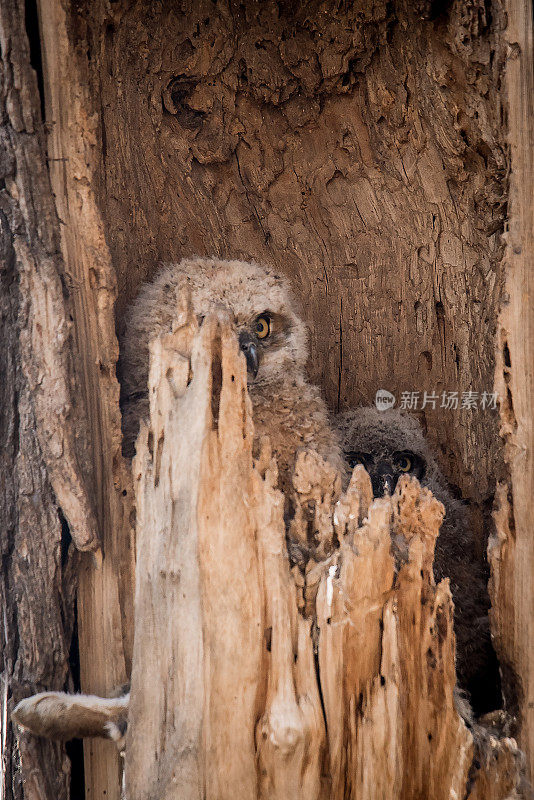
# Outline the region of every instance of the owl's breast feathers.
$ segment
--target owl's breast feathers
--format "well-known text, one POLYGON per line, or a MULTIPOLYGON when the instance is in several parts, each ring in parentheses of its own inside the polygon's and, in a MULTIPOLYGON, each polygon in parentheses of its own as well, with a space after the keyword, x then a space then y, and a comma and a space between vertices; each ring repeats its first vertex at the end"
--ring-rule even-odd
POLYGON ((262 436, 269 436, 273 454, 278 462, 281 488, 286 489, 290 487, 291 473, 299 448, 308 448, 314 450, 345 476, 346 466, 342 458, 340 443, 337 433, 329 423, 326 406, 317 387, 304 381, 289 380, 267 386, 258 386, 253 384, 249 387, 253 410, 255 450, 256 454, 262 436))

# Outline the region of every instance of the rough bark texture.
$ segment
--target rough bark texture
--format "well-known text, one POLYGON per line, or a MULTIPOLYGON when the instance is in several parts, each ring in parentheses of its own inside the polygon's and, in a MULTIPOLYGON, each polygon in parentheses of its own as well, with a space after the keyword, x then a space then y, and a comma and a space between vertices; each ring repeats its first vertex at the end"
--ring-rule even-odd
MULTIPOLYGON (((75 117, 81 130, 85 119, 72 84, 65 77, 69 62, 59 26, 44 33, 43 51, 56 36, 52 80, 55 92, 73 90, 73 106, 56 106, 57 115, 47 157, 36 76, 30 64, 24 2, 6 2, 0 13, 2 61, 2 178, 1 201, 2 249, 2 400, 2 530, 3 676, 2 693, 3 797, 65 798, 69 790, 69 765, 63 748, 22 736, 14 744, 8 725, 8 705, 37 690, 68 688, 68 659, 73 627, 76 580, 70 534, 78 548, 85 550, 103 547, 104 557, 83 559, 79 597, 79 620, 83 686, 104 693, 125 682, 130 671, 132 587, 131 506, 130 477, 120 457, 120 419, 115 365, 117 354, 113 313, 113 291, 108 290, 106 279, 114 286, 111 267, 103 277, 98 260, 106 257, 105 244, 90 213, 90 204, 79 200, 92 192, 84 168, 86 152, 76 163, 74 156, 84 150, 77 130, 69 131, 79 145, 66 156, 64 142, 53 148, 75 117), (80 244, 76 224, 89 232, 80 244), (84 243, 92 253, 84 260, 84 243)), ((119 797, 119 760, 113 745, 92 748, 96 757, 86 759, 86 773, 95 797, 119 797)), ((48 25, 62 20, 43 15, 48 25)))
MULTIPOLYGON (((65 264, 65 280, 71 291, 77 350, 80 355, 77 367, 90 432, 92 476, 94 484, 104 560, 82 559, 79 576, 78 613, 81 686, 84 691, 108 696, 128 681, 130 675, 133 632, 133 584, 134 580, 133 497, 129 464, 122 459, 118 380, 115 375, 118 352, 114 321, 116 282, 94 194, 94 171, 105 146, 99 138, 98 119, 91 113, 87 79, 77 68, 76 45, 68 34, 65 5, 55 0, 39 0, 42 37, 43 76, 48 125, 48 146, 50 174, 57 210, 62 223, 60 244, 65 264)), ((99 800, 117 800, 120 794, 120 760, 112 742, 86 741, 84 749, 87 796, 99 800)))
POLYGON ((2 26, 4 124, 3 137, 5 167, 4 188, 19 211, 19 235, 13 237, 13 248, 20 271, 20 289, 27 316, 19 327, 20 361, 28 380, 34 408, 37 435, 53 489, 69 523, 72 535, 80 549, 96 549, 98 545, 98 530, 91 484, 87 482, 88 463, 87 452, 88 435, 83 404, 76 394, 77 384, 74 371, 75 351, 73 347, 72 326, 61 260, 58 251, 58 219, 51 192, 35 73, 30 66, 28 45, 24 23, 24 4, 9 1, 2 10, 2 26))
POLYGON ((75 356, 67 295, 61 282, 62 265, 58 250, 58 223, 48 176, 36 77, 31 67, 23 2, 4 2, 0 10, 1 81, 0 136, 1 141, 0 174, 0 488, 0 603, 1 653, 0 706, 1 754, 0 797, 67 800, 70 766, 63 747, 24 735, 15 738, 9 725, 9 708, 23 696, 42 689, 72 688, 68 663, 74 618, 75 568, 76 560, 68 526, 80 548, 93 548, 98 544, 96 519, 90 485, 86 480, 87 432, 83 423, 83 406, 76 394, 73 367, 75 356))
POLYGON ((532 534, 534 475, 534 276, 533 272, 534 230, 534 51, 532 3, 511 1, 507 3, 509 26, 506 34, 509 45, 509 61, 506 72, 506 95, 508 99, 508 123, 511 158, 509 225, 505 257, 506 271, 506 302, 502 310, 496 347, 497 356, 496 385, 503 398, 501 409, 502 432, 505 440, 505 457, 510 470, 509 480, 500 482, 496 496, 497 537, 491 544, 493 623, 497 647, 505 670, 514 673, 518 691, 516 711, 519 715, 520 740, 527 753, 531 776, 534 775, 534 594, 533 585, 534 539, 532 534))
POLYGON ((300 454, 293 481, 298 504, 307 504, 311 495, 324 498, 313 523, 319 541, 341 544, 328 559, 313 565, 296 581, 290 571, 285 542, 284 497, 276 488, 276 466, 265 443, 259 460, 253 463, 251 406, 246 387, 246 365, 230 326, 208 316, 195 337, 197 324, 184 306, 177 314, 176 331, 151 345, 150 424, 142 426, 134 467, 138 513, 138 537, 135 615, 136 629, 126 760, 126 790, 129 800, 239 799, 246 800, 384 800, 475 798, 498 800, 515 797, 519 770, 514 740, 489 738, 482 758, 470 733, 454 708, 453 693, 455 682, 452 603, 447 579, 435 587, 431 561, 444 507, 414 481, 403 477, 393 497, 372 501, 371 482, 361 466, 356 468, 347 493, 336 502, 330 491, 331 472, 315 454, 300 454))
MULTIPOLYGON (((22 669, 26 688, 52 688, 64 683, 71 608, 65 591, 65 616, 61 618, 58 505, 67 519, 78 547, 92 549, 101 541, 105 553, 101 567, 88 556, 82 561, 79 611, 83 688, 106 694, 129 675, 132 647, 132 489, 121 455, 113 303, 119 328, 126 304, 161 261, 202 253, 260 260, 287 272, 300 295, 311 329, 311 374, 324 388, 332 409, 372 400, 378 387, 400 392, 491 391, 495 365, 504 406, 511 484, 505 474, 494 413, 426 407, 420 414, 431 439, 439 446, 444 470, 473 508, 473 524, 484 544, 495 481, 501 481, 498 548, 494 551, 497 642, 505 664, 519 674, 518 717, 532 758, 532 601, 530 535, 532 480, 532 320, 524 311, 530 291, 528 260, 531 256, 530 149, 532 57, 530 2, 515 0, 424 2, 372 0, 347 5, 324 2, 142 1, 39 0, 49 156, 47 173, 39 130, 38 98, 24 31, 24 4, 5 0, 0 11, 2 58, 2 212, 5 339, 2 419, 6 454, 2 544, 7 636, 6 674, 22 669), (512 217, 506 260, 508 309, 496 327, 504 282, 502 234, 508 196, 507 125, 511 131, 512 217), (16 592, 19 559, 24 559, 28 542, 40 553, 28 561, 44 580, 40 589, 16 592), (35 630, 24 626, 38 608, 35 630)), ((87 793, 99 800, 119 797, 118 760, 110 745, 86 746, 87 793)), ((62 753, 28 743, 28 793, 45 796, 35 765, 43 766, 45 781, 59 780, 62 753)))

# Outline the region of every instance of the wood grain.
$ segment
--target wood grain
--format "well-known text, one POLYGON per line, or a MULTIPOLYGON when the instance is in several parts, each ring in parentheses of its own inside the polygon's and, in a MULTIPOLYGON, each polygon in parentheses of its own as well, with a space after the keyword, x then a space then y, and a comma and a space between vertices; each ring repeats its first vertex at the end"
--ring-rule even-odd
POLYGON ((104 12, 98 4, 80 2, 70 12, 71 33, 85 62, 98 134, 106 146, 97 175, 97 195, 118 284, 117 323, 142 280, 152 277, 159 263, 197 254, 256 260, 280 269, 291 278, 311 329, 310 377, 322 386, 333 410, 372 401, 378 388, 390 389, 400 400, 403 391, 438 393, 438 405, 419 412, 450 480, 473 505, 473 518, 482 544, 487 537, 488 509, 501 459, 496 411, 444 410, 439 408, 442 391, 493 391, 494 341, 503 282, 502 257, 507 194, 507 154, 503 118, 506 99, 499 90, 506 54, 504 10, 500 2, 463 4, 368 0, 335 12, 329 2, 241 3, 202 1, 184 7, 164 1, 147 12, 143 4, 115 4, 104 12))
POLYGON ((59 253, 59 226, 48 174, 36 76, 32 68, 25 24, 25 3, 8 1, 0 7, 0 483, 0 730, 1 734, 0 797, 4 800, 44 800, 69 798, 70 764, 63 745, 39 740, 12 730, 8 713, 19 699, 42 689, 73 689, 68 656, 73 633, 77 559, 72 537, 82 549, 94 549, 99 541, 91 482, 88 478, 88 433, 75 370, 76 353, 68 294, 62 287, 63 262, 59 253))
POLYGON ((509 142, 511 155, 510 208, 505 256, 506 274, 506 300, 501 311, 496 346, 496 386, 503 399, 501 406, 501 426, 509 475, 499 485, 496 498, 497 536, 491 544, 493 619, 498 651, 507 676, 508 686, 516 689, 514 709, 519 716, 520 740, 528 755, 529 773, 532 779, 534 772, 534 588, 531 566, 534 562, 534 543, 532 535, 532 501, 534 485, 534 313, 533 309, 534 287, 532 268, 534 248, 534 203, 532 189, 534 178, 534 72, 532 7, 530 3, 511 0, 507 5, 509 24, 507 32, 508 58, 506 69, 506 88, 509 142))
MULTIPOLYGON (((84 402, 91 447, 88 471, 94 492, 102 552, 100 558, 85 557, 81 560, 77 598, 81 684, 85 692, 108 695, 127 682, 130 676, 133 639, 134 539, 133 495, 129 465, 122 457, 118 382, 116 376, 118 349, 114 326, 116 283, 99 211, 94 198, 94 172, 101 156, 97 122, 92 114, 87 82, 68 25, 68 11, 59 0, 43 0, 39 2, 50 178, 61 226, 60 246, 64 264, 63 280, 70 292, 78 357, 75 362, 80 394, 84 402)), ((112 742, 87 740, 84 746, 85 758, 86 797, 93 800, 118 800, 120 796, 120 759, 112 742)))
MULTIPOLYGON (((532 29, 529 3, 510 0, 441 3, 369 0, 334 12, 328 3, 240 3, 205 0, 180 6, 168 0, 159 4, 39 1, 48 135, 48 170, 40 131, 37 86, 30 68, 22 3, 6 2, 2 10, 4 181, 2 211, 14 242, 5 251, 17 266, 6 282, 20 281, 25 307, 4 358, 20 360, 27 385, 6 382, 6 398, 24 404, 5 429, 11 432, 18 417, 38 438, 27 443, 34 467, 41 457, 48 476, 42 487, 45 517, 51 514, 52 549, 58 547, 57 505, 61 508, 81 549, 103 542, 104 558, 100 568, 88 556, 82 564, 80 593, 82 670, 85 689, 107 693, 128 676, 132 652, 133 500, 129 473, 121 457, 114 321, 120 327, 125 306, 159 262, 199 253, 255 259, 279 268, 292 278, 311 328, 310 376, 322 385, 332 409, 373 400, 375 391, 489 391, 496 372, 505 447, 502 452, 496 412, 426 408, 419 414, 449 478, 470 505, 482 552, 491 526, 489 514, 497 482, 496 546, 492 547, 494 622, 509 704, 515 693, 522 740, 532 760, 534 728, 531 670, 532 560, 529 529, 533 481, 531 260, 532 248, 532 29)), ((86 746, 90 796, 118 797, 118 762, 113 751, 86 746)), ((297 591, 297 608, 312 609, 322 576, 312 565, 307 583, 297 591)), ((18 452, 13 433, 7 435, 10 465, 18 452)), ((317 728, 312 773, 322 746, 317 728)), ((12 495, 15 470, 8 468, 6 482, 12 495)), ((280 608, 292 608, 285 587, 280 608)), ((16 327, 13 315, 12 299, 5 317, 16 327)))

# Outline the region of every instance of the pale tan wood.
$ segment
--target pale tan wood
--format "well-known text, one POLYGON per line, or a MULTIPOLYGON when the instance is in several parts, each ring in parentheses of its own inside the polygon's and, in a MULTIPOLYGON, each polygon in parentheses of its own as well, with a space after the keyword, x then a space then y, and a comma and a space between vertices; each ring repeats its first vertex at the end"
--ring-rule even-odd
MULTIPOLYGON (((134 547, 132 506, 133 495, 129 465, 122 459, 118 382, 116 376, 118 348, 114 327, 115 278, 93 189, 94 177, 101 156, 97 119, 90 113, 91 103, 86 77, 80 72, 80 63, 69 25, 68 8, 58 0, 42 0, 39 4, 48 140, 49 171, 58 215, 61 221, 61 250, 65 265, 64 280, 72 296, 74 327, 79 357, 74 364, 87 411, 92 451, 88 470, 95 499, 102 556, 97 559, 87 556, 82 559, 79 574, 78 599, 79 644, 82 690, 108 696, 130 678, 133 630, 134 547)), ((120 761, 114 744, 104 741, 88 741, 84 744, 86 796, 92 800, 117 800, 120 796, 120 761)))
POLYGON ((505 301, 500 315, 496 349, 496 387, 501 399, 501 430, 505 443, 505 457, 510 475, 498 485, 495 518, 497 534, 489 549, 492 571, 493 628, 498 652, 505 669, 509 705, 519 714, 520 741, 527 754, 530 777, 534 775, 534 540, 532 533, 534 484, 534 283, 533 264, 534 242, 534 51, 532 4, 523 0, 507 0, 508 27, 506 31, 507 59, 505 74, 505 95, 507 103, 507 133, 510 150, 509 218, 504 261, 506 270, 505 301), (510 694, 511 689, 517 691, 517 699, 510 694), (515 680, 511 678, 510 671, 516 672, 515 680))
POLYGON ((338 497, 338 476, 313 453, 299 453, 293 479, 293 499, 299 515, 290 530, 301 544, 305 527, 318 544, 317 558, 304 576, 290 571, 285 539, 287 499, 276 487, 277 469, 265 440, 258 461, 252 459, 252 425, 244 359, 226 319, 207 316, 199 330, 185 299, 181 299, 174 332, 151 343, 150 422, 142 425, 134 467, 138 515, 136 621, 132 689, 126 756, 126 789, 129 800, 195 798, 269 800, 398 800, 463 798, 501 800, 517 797, 519 756, 515 742, 476 726, 471 732, 456 710, 453 611, 448 579, 435 586, 431 566, 444 507, 413 479, 402 478, 393 496, 373 501, 368 475, 358 466, 345 493, 338 497))
POLYGON ((189 363, 180 353, 184 332, 179 328, 162 344, 154 343, 150 379, 151 425, 141 430, 135 464, 138 504, 138 560, 136 584, 136 626, 126 780, 129 797, 153 797, 156 785, 160 798, 255 798, 254 720, 258 719, 263 641, 261 586, 256 554, 251 472, 252 430, 244 361, 227 322, 208 318, 193 349, 189 387, 189 363))
POLYGON ((312 619, 305 619, 297 613, 296 588, 290 574, 285 542, 284 497, 272 485, 276 478, 276 465, 272 462, 262 476, 255 473, 257 535, 259 560, 264 580, 265 627, 270 634, 270 652, 264 667, 267 671, 267 692, 264 711, 256 727, 256 746, 258 757, 258 797, 267 800, 284 800, 289 797, 304 800, 315 800, 326 796, 321 778, 326 750, 326 734, 320 697, 316 680, 311 632, 312 619))

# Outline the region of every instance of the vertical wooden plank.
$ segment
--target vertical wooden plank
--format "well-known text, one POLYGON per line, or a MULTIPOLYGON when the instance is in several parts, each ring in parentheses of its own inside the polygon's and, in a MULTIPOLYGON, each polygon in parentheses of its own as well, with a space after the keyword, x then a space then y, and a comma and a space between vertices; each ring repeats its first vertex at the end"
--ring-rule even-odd
POLYGON ((509 471, 509 480, 501 482, 497 495, 496 521, 498 530, 497 540, 491 543, 493 620, 498 650, 504 665, 516 673, 515 685, 520 719, 520 741, 526 753, 531 779, 534 774, 534 540, 533 532, 534 498, 534 73, 533 10, 531 0, 507 0, 508 27, 506 31, 508 54, 505 75, 505 94, 510 152, 509 218, 505 256, 506 280, 506 301, 500 314, 497 347, 496 387, 501 399, 501 429, 505 442, 505 457, 509 471))

